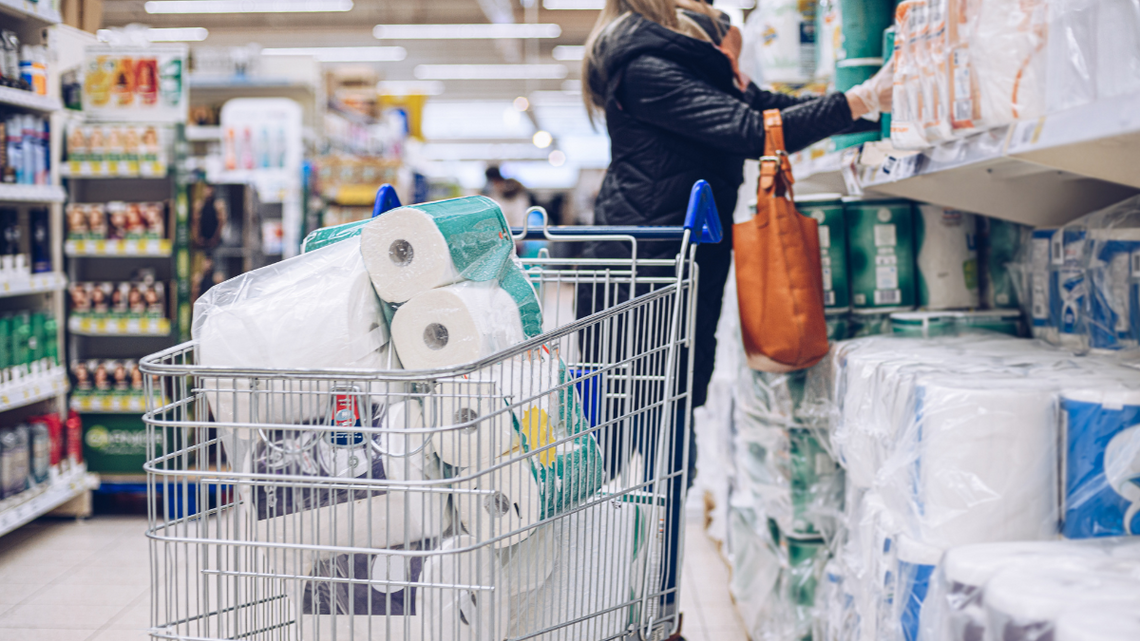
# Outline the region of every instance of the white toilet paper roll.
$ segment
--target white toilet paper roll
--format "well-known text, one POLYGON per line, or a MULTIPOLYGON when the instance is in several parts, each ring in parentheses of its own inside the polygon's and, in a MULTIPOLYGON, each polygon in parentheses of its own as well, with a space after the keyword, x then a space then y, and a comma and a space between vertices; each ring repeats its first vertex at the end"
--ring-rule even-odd
POLYGON ((534 533, 524 541, 510 547, 500 548, 500 558, 504 566, 502 574, 503 581, 508 587, 508 592, 512 596, 537 590, 544 585, 554 568, 559 562, 562 550, 561 542, 558 536, 561 532, 561 528, 555 521, 535 528, 534 533))
POLYGON ((1006 569, 1054 568, 1060 570, 1079 570, 1090 565, 1094 559, 1107 559, 1107 550, 1100 546, 1087 546, 1064 541, 1019 541, 970 545, 953 548, 947 551, 943 560, 944 573, 950 582, 980 589, 997 573, 1006 569))
POLYGON ((433 432, 434 448, 444 463, 465 470, 464 475, 485 469, 497 458, 506 454, 519 445, 512 415, 497 385, 491 382, 452 381, 440 383, 437 393, 426 399, 428 419, 434 428, 453 428, 433 432))
POLYGON ((464 527, 480 544, 502 536, 492 544, 496 549, 509 546, 526 539, 533 531, 532 525, 539 522, 541 515, 541 491, 527 460, 520 460, 515 464, 485 472, 472 480, 459 483, 453 498, 464 527))
POLYGON ((504 638, 510 621, 510 602, 506 590, 496 589, 501 579, 502 568, 494 551, 489 545, 480 545, 474 537, 465 535, 449 539, 440 547, 444 554, 429 556, 425 562, 423 574, 425 582, 434 586, 422 589, 420 602, 429 617, 424 634, 424 641, 498 641, 504 638))
POLYGON ((1040 540, 1055 537, 1058 531, 1057 418, 1054 386, 1048 382, 1002 379, 962 381, 944 377, 922 383, 918 389, 916 463, 918 478, 915 499, 922 540, 943 547, 1012 540, 1040 540))
POLYGON ((1096 571, 1071 571, 1009 570, 999 573, 986 585, 984 597, 989 637, 1011 641, 1034 641, 1052 636, 1057 619, 1066 614, 1092 608, 1102 608, 1140 603, 1140 581, 1124 572, 1113 572, 1102 566, 1096 571))
POLYGON ((463 279, 482 282, 497 278, 499 271, 514 249, 506 221, 498 205, 488 197, 476 196, 403 207, 389 211, 375 218, 363 227, 360 246, 364 260, 376 291, 383 300, 392 303, 403 303, 419 293, 458 282, 463 279))
POLYGON ((398 458, 421 455, 430 439, 430 432, 424 431, 425 425, 422 407, 419 401, 409 400, 387 406, 386 414, 381 422, 381 427, 385 430, 373 436, 374 449, 381 455, 398 458))
POLYGON ((1140 610, 1134 607, 1122 606, 1098 607, 1086 610, 1069 612, 1059 618, 1056 625, 1054 637, 1054 641, 1133 641, 1140 638, 1140 610))
POLYGON ((475 361, 522 342, 526 337, 516 301, 495 282, 478 283, 466 281, 419 294, 398 309, 392 322, 392 333, 396 349, 404 366, 416 370, 442 368, 475 361))
POLYGON ((919 305, 931 310, 940 310, 975 307, 979 304, 975 218, 973 214, 952 210, 937 206, 924 204, 919 206, 920 219, 915 241, 918 246, 917 264, 919 275, 919 305))

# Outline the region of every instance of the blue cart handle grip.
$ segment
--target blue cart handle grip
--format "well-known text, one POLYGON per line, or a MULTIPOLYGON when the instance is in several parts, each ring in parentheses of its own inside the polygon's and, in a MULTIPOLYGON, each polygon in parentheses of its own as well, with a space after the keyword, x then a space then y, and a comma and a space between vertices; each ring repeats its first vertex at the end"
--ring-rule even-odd
POLYGON ((377 191, 372 217, 374 218, 385 212, 402 206, 395 189, 392 185, 385 183, 377 191))
POLYGON ((684 228, 690 230, 692 244, 713 243, 720 243, 724 236, 711 187, 704 179, 697 181, 692 188, 685 218, 684 228))

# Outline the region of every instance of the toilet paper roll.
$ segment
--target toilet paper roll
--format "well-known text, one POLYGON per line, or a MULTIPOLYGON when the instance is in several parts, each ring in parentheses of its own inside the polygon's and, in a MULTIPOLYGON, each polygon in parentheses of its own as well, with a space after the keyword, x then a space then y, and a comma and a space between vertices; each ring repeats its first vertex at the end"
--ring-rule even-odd
POLYGON ((429 421, 434 428, 442 428, 433 432, 434 448, 444 463, 464 470, 461 474, 469 474, 489 468, 494 460, 520 446, 512 415, 497 384, 489 382, 457 381, 440 383, 437 393, 426 399, 429 421))
POLYGON ((1120 606, 1098 607, 1086 610, 1068 612, 1057 620, 1054 637, 1054 641, 1132 641, 1140 638, 1140 614, 1135 607, 1120 606))
POLYGON ((476 361, 522 342, 527 337, 518 305, 513 297, 496 282, 480 283, 466 281, 449 286, 424 292, 400 307, 394 316, 392 330, 395 347, 405 368, 417 370, 443 368, 476 361))
POLYGON ((430 440, 430 433, 424 430, 425 424, 422 406, 419 401, 410 400, 388 405, 380 425, 385 431, 373 435, 374 448, 380 455, 401 458, 424 454, 425 448, 430 440))
POLYGON ((518 544, 501 549, 499 554, 503 567, 501 583, 507 586, 507 590, 512 597, 537 590, 543 586, 560 560, 562 549, 560 537, 561 526, 553 521, 536 528, 531 536, 518 544))
POLYGON ((941 548, 924 544, 906 536, 899 536, 898 541, 898 550, 896 576, 898 583, 897 593, 898 597, 898 619, 904 641, 917 641, 920 619, 932 576, 943 551, 941 548))
POLYGON ((491 199, 481 196, 473 196, 393 209, 375 218, 362 227, 360 246, 363 258, 378 296, 389 303, 403 303, 420 293, 464 280, 483 282, 497 279, 513 250, 509 227, 498 205, 491 199))
POLYGON ((441 547, 443 554, 430 556, 424 562, 423 580, 432 586, 421 589, 423 610, 430 618, 425 624, 424 641, 497 641, 505 638, 510 619, 510 601, 506 591, 497 589, 502 577, 502 569, 496 554, 490 546, 480 544, 475 537, 465 535, 448 539, 441 547))
POLYGON ((1091 608, 1101 608, 1132 605, 1140 602, 1140 581, 1124 572, 1114 572, 1103 566, 1094 571, 1077 571, 1006 570, 996 575, 985 587, 985 604, 988 632, 991 637, 1008 641, 1036 641, 1043 638, 1055 638, 1053 633, 1056 622, 1062 615, 1091 608))
POLYGON ((465 530, 481 544, 497 539, 491 544, 496 548, 503 548, 525 540, 534 531, 530 526, 539 522, 541 517, 541 490, 529 465, 525 460, 518 463, 488 471, 471 480, 458 483, 453 498, 465 530))
POLYGON ((1127 535, 1140 533, 1140 445, 1140 391, 1105 384, 1105 388, 1066 391, 1061 394, 1061 410, 1064 415, 1064 522, 1062 532, 1066 538, 1127 535))
POLYGON ((919 305, 931 310, 940 310, 977 307, 979 303, 976 232, 976 217, 972 214, 933 205, 919 205, 919 214, 916 218, 916 244, 918 248, 917 263, 919 274, 919 305))
POLYGON ((1052 383, 998 378, 983 382, 976 377, 971 381, 942 378, 922 382, 917 390, 915 465, 917 476, 914 499, 923 541, 943 547, 1012 540, 1039 540, 1055 537, 1058 525, 1057 468, 1057 412, 1052 383))
MULTIPOLYGON (((352 368, 379 370, 390 368, 394 363, 386 347, 389 337, 380 302, 373 291, 359 253, 359 240, 353 239, 240 275, 212 288, 196 301, 192 335, 198 343, 197 364, 208 366, 277 369, 352 368)), ((327 418, 330 382, 226 378, 204 378, 201 383, 216 420, 226 422, 296 423, 327 418)))

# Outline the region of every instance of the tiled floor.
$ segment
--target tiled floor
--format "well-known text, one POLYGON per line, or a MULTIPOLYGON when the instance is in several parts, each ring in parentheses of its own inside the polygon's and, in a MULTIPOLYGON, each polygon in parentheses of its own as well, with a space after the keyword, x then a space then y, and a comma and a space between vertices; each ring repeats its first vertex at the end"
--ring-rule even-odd
MULTIPOLYGON (((149 557, 143 517, 100 516, 84 521, 40 520, 0 538, 0 638, 4 641, 142 641, 148 637, 143 631, 149 623, 149 557)), ((746 639, 727 592, 728 572, 710 540, 702 532, 698 521, 692 520, 687 530, 682 591, 683 631, 688 641, 742 641, 746 639)))

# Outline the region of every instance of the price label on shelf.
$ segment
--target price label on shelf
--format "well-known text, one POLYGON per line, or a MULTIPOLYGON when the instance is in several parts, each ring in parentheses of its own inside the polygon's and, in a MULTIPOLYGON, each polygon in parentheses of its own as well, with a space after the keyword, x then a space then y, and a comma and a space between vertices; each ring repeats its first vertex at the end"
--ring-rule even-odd
POLYGON ((140 320, 141 319, 127 319, 125 329, 126 333, 135 334, 144 332, 144 328, 140 320))

